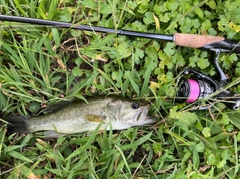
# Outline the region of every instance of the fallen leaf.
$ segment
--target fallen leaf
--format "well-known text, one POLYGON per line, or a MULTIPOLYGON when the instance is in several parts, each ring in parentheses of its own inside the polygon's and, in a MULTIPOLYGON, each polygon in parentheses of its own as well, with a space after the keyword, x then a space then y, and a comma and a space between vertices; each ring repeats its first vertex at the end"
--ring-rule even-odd
POLYGON ((96 60, 101 60, 99 61, 107 62, 109 60, 105 58, 107 57, 105 57, 101 54, 97 55, 96 56, 96 60))
POLYGON ((154 15, 154 18, 156 29, 157 30, 161 29, 160 28, 160 23, 158 18, 154 15))
POLYGON ((58 58, 57 61, 57 62, 61 68, 65 71, 66 71, 66 67, 62 60, 58 58))

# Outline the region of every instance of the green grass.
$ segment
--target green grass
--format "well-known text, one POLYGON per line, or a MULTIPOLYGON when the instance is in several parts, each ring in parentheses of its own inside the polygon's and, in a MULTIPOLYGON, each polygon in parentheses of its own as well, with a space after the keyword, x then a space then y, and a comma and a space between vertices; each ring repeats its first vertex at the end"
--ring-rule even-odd
MULTIPOLYGON (((239 165, 240 115, 239 111, 231 111, 226 109, 225 105, 219 102, 211 109, 204 111, 191 111, 192 105, 174 103, 176 84, 183 69, 190 67, 199 69, 203 72, 210 75, 216 75, 209 53, 200 50, 177 47, 172 43, 160 42, 148 39, 135 38, 90 32, 83 32, 70 29, 60 29, 9 22, 0 22, 0 106, 2 115, 38 115, 47 106, 51 106, 58 102, 74 98, 84 99, 89 95, 117 94, 126 97, 145 99, 152 103, 151 114, 159 117, 157 122, 154 126, 138 127, 120 131, 111 131, 99 133, 97 128, 92 134, 86 133, 46 140, 41 132, 27 135, 6 135, 6 123, 1 119, 0 142, 0 178, 118 178, 236 178, 240 177, 239 165)), ((239 40, 239 1, 233 2, 229 0, 222 2, 211 0, 205 1, 195 0, 163 1, 159 0, 125 1, 64 0, 43 0, 39 1, 29 0, 0 0, 0 14, 16 15, 54 20, 106 27, 171 34, 178 32, 188 33, 218 35, 239 40)), ((240 65, 237 54, 222 54, 219 63, 232 81, 230 86, 236 93, 240 93, 239 83, 240 65)), ((202 100, 202 104, 208 101, 202 100)))

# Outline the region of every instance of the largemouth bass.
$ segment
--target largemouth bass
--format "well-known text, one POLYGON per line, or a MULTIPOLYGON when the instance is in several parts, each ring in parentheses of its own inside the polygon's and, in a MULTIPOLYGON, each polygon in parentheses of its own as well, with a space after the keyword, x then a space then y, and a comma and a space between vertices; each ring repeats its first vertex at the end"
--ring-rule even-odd
POLYGON ((149 110, 149 105, 142 105, 133 100, 117 97, 91 97, 87 103, 83 101, 74 101, 53 112, 46 115, 35 117, 16 117, 6 118, 6 121, 9 121, 8 132, 13 133, 30 133, 40 131, 48 131, 44 133, 46 137, 51 138, 57 137, 69 134, 79 133, 89 131, 94 131, 101 122, 101 126, 99 130, 109 130, 111 125, 112 130, 120 130, 129 128, 135 126, 139 126, 153 123, 156 121, 154 117, 150 117, 147 115, 149 110))

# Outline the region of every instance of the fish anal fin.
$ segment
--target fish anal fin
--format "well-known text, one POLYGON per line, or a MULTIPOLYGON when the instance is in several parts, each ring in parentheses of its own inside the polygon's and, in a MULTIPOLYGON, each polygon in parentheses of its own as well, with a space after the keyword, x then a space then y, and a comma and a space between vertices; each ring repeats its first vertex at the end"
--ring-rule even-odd
POLYGON ((45 137, 48 138, 56 138, 67 135, 63 133, 59 133, 55 131, 47 131, 45 132, 44 133, 45 137))
MULTIPOLYGON (((94 131, 87 131, 86 135, 89 136, 91 136, 92 135, 94 131)), ((105 130, 99 130, 98 133, 99 134, 103 133, 105 130)))

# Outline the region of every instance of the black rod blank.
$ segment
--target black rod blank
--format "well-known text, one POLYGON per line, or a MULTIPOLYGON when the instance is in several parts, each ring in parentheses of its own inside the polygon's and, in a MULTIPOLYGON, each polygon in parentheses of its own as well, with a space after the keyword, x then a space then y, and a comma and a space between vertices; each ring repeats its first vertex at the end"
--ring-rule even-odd
POLYGON ((114 33, 120 35, 130 36, 135 37, 140 37, 154 39, 158 40, 171 41, 171 43, 174 39, 174 36, 172 35, 168 35, 152 33, 147 33, 135 31, 123 30, 117 30, 110 28, 101 27, 85 25, 75 25, 71 23, 56 21, 47 20, 34 18, 31 18, 16 16, 0 15, 0 20, 7 21, 11 21, 16 22, 33 24, 40 25, 50 26, 64 28, 70 28, 79 30, 92 31, 104 33, 114 33))

